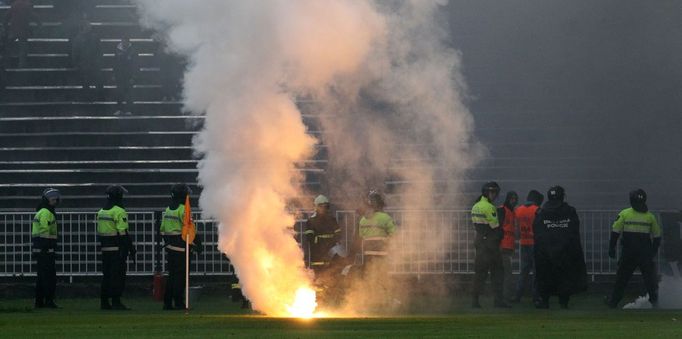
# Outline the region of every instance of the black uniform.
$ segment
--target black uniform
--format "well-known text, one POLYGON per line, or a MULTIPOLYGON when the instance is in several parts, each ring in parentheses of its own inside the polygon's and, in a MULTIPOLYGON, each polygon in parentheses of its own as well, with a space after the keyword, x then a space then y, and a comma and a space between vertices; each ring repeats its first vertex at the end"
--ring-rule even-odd
POLYGON ((535 306, 542 308, 549 307, 548 301, 551 295, 558 295, 561 306, 565 308, 568 304, 570 296, 577 292, 585 291, 587 287, 587 277, 583 251, 580 240, 579 225, 579 219, 575 209, 563 201, 563 189, 561 189, 560 197, 552 193, 552 188, 548 195, 550 199, 538 212, 534 222, 534 231, 536 275, 535 280, 538 293, 541 299, 535 306))
POLYGON ((315 273, 315 284, 323 291, 320 295, 320 299, 328 299, 332 296, 338 293, 335 291, 337 278, 333 276, 335 266, 330 255, 330 251, 337 243, 340 239, 340 229, 336 219, 328 212, 322 215, 316 213, 311 216, 306 223, 306 229, 304 232, 310 250, 309 264, 315 273))
POLYGON ((315 213, 307 220, 305 234, 309 245, 310 253, 310 266, 315 269, 328 265, 330 261, 329 252, 334 245, 340 240, 340 229, 336 219, 329 213, 322 215, 315 213))

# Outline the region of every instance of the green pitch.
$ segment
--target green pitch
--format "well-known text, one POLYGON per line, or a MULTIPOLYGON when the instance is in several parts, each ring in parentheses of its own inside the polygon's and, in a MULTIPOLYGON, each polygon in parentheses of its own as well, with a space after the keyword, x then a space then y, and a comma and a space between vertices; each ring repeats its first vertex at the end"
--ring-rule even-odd
POLYGON ((572 299, 572 309, 560 310, 555 303, 551 310, 536 310, 528 304, 516 305, 512 310, 497 310, 487 307, 492 303, 485 301, 483 310, 472 310, 467 307, 465 298, 449 302, 448 309, 429 316, 422 308, 419 315, 371 318, 298 320, 294 319, 278 319, 248 314, 226 298, 204 296, 189 315, 179 311, 161 311, 161 304, 145 299, 126 300, 133 311, 99 311, 97 299, 78 299, 58 300, 62 310, 32 310, 30 300, 0 300, 0 338, 222 338, 231 337, 354 338, 358 337, 411 338, 489 337, 504 338, 588 337, 599 338, 678 338, 682 336, 682 310, 640 310, 636 311, 608 310, 602 305, 599 296, 584 296, 572 299))

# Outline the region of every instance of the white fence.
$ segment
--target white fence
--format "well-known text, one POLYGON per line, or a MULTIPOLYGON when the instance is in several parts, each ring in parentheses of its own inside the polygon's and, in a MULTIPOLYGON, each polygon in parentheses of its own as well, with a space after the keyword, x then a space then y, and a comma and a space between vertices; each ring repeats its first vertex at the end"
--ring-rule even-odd
MULTIPOLYGON (((396 234, 397 250, 401 253, 394 253, 393 274, 464 274, 473 273, 474 252, 473 241, 475 233, 471 224, 468 211, 452 210, 407 211, 394 210, 389 212, 394 218, 399 230, 396 234), (417 223, 418 227, 407 227, 409 223, 417 223)), ((58 212, 59 231, 57 265, 58 276, 71 276, 99 275, 101 271, 99 246, 96 235, 96 212, 58 212)), ((0 212, 0 276, 29 276, 35 274, 31 249, 31 224, 34 212, 0 212)), ((608 258, 608 243, 611 225, 616 215, 617 211, 580 211, 582 239, 588 273, 596 275, 615 273, 616 261, 608 258)), ((165 272, 165 251, 157 251, 158 225, 160 213, 148 212, 129 212, 130 229, 137 251, 136 259, 128 261, 128 273, 134 275, 149 275, 153 273, 158 262, 165 272)), ((194 257, 191 270, 199 275, 229 275, 233 273, 228 258, 217 250, 218 235, 214 221, 200 219, 197 213, 195 221, 198 233, 204 243, 204 252, 194 257)), ((336 215, 342 230, 342 240, 348 248, 352 247, 358 219, 354 211, 337 211, 336 215)), ((301 231, 305 220, 297 221, 296 231, 301 231)), ((518 271, 518 251, 513 266, 518 271)))

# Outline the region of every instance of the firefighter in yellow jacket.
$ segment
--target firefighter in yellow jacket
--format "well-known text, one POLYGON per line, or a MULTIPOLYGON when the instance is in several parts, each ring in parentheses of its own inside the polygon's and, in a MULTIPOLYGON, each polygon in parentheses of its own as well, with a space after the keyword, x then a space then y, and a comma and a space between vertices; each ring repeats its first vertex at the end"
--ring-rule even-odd
POLYGON ((364 263, 370 262, 376 259, 386 258, 388 254, 387 249, 387 242, 389 238, 396 230, 396 226, 391 216, 383 211, 385 205, 383 197, 376 191, 369 191, 366 203, 367 208, 359 223, 359 233, 362 244, 361 244, 363 259, 364 263))

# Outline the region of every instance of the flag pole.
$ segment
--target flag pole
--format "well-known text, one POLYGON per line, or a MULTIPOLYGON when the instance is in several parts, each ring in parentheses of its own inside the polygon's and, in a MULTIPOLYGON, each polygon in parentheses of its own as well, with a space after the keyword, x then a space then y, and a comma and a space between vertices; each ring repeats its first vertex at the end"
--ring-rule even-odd
POLYGON ((189 245, 188 236, 185 241, 185 273, 185 282, 186 286, 185 291, 186 310, 189 311, 190 307, 189 302, 189 245))

